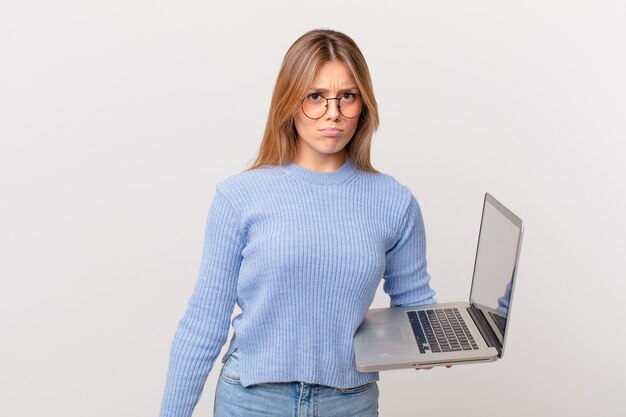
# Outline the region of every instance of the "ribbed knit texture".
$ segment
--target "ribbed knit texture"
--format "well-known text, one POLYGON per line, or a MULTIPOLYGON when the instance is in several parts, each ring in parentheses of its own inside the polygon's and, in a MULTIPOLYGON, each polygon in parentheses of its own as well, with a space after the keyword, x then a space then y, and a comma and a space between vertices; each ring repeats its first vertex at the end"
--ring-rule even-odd
POLYGON ((191 417, 208 374, 227 338, 230 317, 237 302, 242 311, 233 321, 235 336, 228 352, 238 348, 242 386, 260 383, 300 381, 340 388, 355 387, 378 379, 378 373, 359 373, 355 367, 353 337, 372 301, 381 278, 385 279, 384 289, 390 296, 392 306, 428 304, 434 302, 426 267, 424 229, 419 206, 409 190, 387 175, 360 171, 349 160, 339 170, 329 173, 314 172, 295 164, 251 170, 231 177, 219 185, 208 216, 202 260, 197 284, 174 338, 161 413, 162 417, 191 417))

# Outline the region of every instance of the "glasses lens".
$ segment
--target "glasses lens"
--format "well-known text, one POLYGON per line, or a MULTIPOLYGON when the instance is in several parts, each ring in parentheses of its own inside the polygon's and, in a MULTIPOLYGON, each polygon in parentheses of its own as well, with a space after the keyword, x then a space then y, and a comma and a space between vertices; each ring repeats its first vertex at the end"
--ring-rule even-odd
POLYGON ((306 96, 304 100, 302 105, 302 109, 306 116, 313 119, 317 119, 322 117, 325 113, 327 109, 327 102, 325 98, 319 94, 313 93, 306 96))
POLYGON ((341 114, 347 118, 352 118, 356 117, 360 114, 362 106, 361 99, 360 95, 355 94, 351 93, 345 93, 340 96, 339 106, 341 114))

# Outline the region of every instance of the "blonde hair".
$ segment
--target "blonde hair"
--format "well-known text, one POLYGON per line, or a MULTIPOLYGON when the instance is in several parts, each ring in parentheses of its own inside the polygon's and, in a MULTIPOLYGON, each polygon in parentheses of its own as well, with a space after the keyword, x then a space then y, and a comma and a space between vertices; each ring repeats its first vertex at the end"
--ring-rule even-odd
POLYGON ((372 166, 370 160, 371 139, 379 123, 377 104, 374 96, 370 73, 363 55, 354 41, 345 34, 331 30, 313 30, 306 33, 294 42, 287 52, 282 63, 275 86, 261 146, 257 157, 250 169, 271 165, 283 165, 293 161, 296 155, 297 135, 293 118, 300 107, 306 91, 313 79, 316 71, 323 63, 330 61, 342 62, 349 68, 355 80, 363 101, 363 106, 356 130, 346 149, 354 165, 365 171, 377 172, 372 166))

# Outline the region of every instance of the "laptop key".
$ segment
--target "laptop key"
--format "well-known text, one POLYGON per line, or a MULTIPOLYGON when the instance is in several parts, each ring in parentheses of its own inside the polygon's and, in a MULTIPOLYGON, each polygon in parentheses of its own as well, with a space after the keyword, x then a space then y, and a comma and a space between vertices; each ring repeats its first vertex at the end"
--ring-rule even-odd
POLYGON ((407 313, 411 323, 412 329, 418 345, 419 353, 425 353, 425 345, 427 341, 422 328, 415 312, 412 311, 407 313))

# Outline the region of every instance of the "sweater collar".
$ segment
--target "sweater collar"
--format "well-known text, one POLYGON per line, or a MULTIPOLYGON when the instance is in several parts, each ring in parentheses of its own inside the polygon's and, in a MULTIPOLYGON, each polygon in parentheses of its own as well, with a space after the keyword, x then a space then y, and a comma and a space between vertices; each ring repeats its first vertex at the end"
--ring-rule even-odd
POLYGON ((285 164, 284 169, 287 174, 298 180, 313 183, 330 185, 335 184, 340 184, 346 182, 355 176, 358 172, 358 169, 352 162, 349 158, 338 170, 331 172, 319 172, 313 171, 294 163, 285 164))

